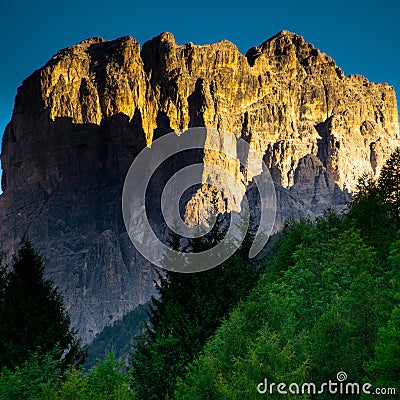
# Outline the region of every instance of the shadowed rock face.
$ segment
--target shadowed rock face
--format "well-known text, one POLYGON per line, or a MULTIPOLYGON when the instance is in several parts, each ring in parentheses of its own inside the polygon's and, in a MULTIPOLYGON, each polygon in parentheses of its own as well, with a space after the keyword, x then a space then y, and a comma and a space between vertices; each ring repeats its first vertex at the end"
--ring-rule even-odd
MULTIPOLYGON (((371 83, 361 76, 346 76, 332 59, 295 34, 284 31, 242 55, 232 43, 225 41, 209 45, 177 45, 171 33, 164 33, 141 46, 133 38, 126 37, 112 41, 94 38, 60 51, 42 68, 32 74, 18 90, 12 119, 3 136, 3 193, 0 198, 0 247, 7 262, 25 237, 29 237, 45 256, 48 276, 53 279, 64 295, 68 310, 83 339, 88 341, 107 324, 113 322, 140 302, 147 300, 154 290, 155 269, 135 251, 125 231, 121 211, 121 190, 126 173, 134 157, 155 138, 171 130, 202 126, 225 130, 245 139, 262 154, 276 184, 279 207, 276 225, 277 230, 287 217, 303 215, 313 218, 326 208, 343 209, 360 175, 365 172, 377 175, 385 160, 398 144, 398 117, 394 89, 388 85, 371 83)), ((201 209, 201 201, 193 197, 187 214, 195 221, 201 209)), ((204 162, 212 162, 212 155, 204 154, 204 162)), ((207 198, 207 188, 202 188, 204 193, 198 199, 207 198)))

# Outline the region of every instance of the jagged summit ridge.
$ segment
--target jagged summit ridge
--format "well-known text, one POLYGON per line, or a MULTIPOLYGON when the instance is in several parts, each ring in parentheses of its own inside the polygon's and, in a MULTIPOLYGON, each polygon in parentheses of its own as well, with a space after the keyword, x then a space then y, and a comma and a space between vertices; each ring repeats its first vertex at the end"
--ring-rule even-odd
MULTIPOLYGON (((306 215, 313 218, 329 206, 339 210, 343 208, 360 175, 364 172, 377 176, 386 158, 398 144, 398 116, 394 89, 388 85, 371 83, 361 76, 346 76, 330 57, 316 49, 301 37, 283 30, 243 56, 232 42, 224 41, 207 45, 177 44, 172 34, 165 32, 142 45, 129 36, 110 41, 93 38, 59 51, 46 65, 27 78, 18 90, 12 119, 3 136, 3 193, 0 197, 0 247, 7 262, 27 235, 48 259, 47 273, 63 291, 73 321, 87 342, 105 325, 114 321, 153 293, 154 269, 133 248, 126 234, 120 210, 122 185, 127 171, 136 155, 156 137, 171 131, 200 126, 222 129, 243 138, 262 154, 276 184, 280 207, 277 219, 277 229, 288 216, 306 215)), ((206 192, 191 200, 188 214, 196 221, 206 192)))
MULTIPOLYGON (((37 113, 48 113, 53 121, 57 118, 71 118, 72 123, 92 123, 98 125, 103 121, 120 113, 132 120, 140 120, 147 143, 151 142, 155 129, 184 129, 190 126, 206 126, 220 128, 241 136, 244 124, 251 123, 252 139, 263 150, 271 136, 276 140, 285 139, 298 140, 306 131, 318 135, 315 126, 330 119, 344 119, 360 113, 354 128, 360 133, 366 125, 373 126, 385 137, 387 131, 395 131, 397 123, 396 104, 393 88, 371 83, 361 76, 346 77, 332 59, 309 44, 302 37, 287 31, 282 31, 259 46, 251 49, 244 57, 232 43, 225 41, 203 46, 196 46, 192 44, 177 45, 172 33, 163 33, 143 45, 142 49, 136 40, 128 36, 110 42, 100 38, 91 38, 57 53, 48 64, 31 76, 28 80, 36 80, 35 86, 39 89, 42 103, 37 113), (386 101, 382 101, 374 92, 381 92, 386 101)), ((350 183, 346 177, 348 187, 353 189, 357 178, 355 173, 350 183)), ((22 93, 17 96, 16 111, 21 102, 18 97, 25 97, 22 93)), ((290 179, 281 181, 286 187, 290 186, 290 179)), ((337 182, 343 187, 344 179, 337 182)))

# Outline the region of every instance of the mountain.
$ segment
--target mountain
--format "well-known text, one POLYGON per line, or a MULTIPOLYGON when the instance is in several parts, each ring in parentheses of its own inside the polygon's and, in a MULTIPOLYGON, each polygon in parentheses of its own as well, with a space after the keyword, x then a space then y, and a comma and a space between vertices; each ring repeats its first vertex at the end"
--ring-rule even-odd
MULTIPOLYGON (((7 263, 27 236, 43 254, 47 262, 46 272, 64 294, 67 308, 84 341, 88 342, 105 326, 111 324, 139 304, 146 302, 154 291, 155 268, 135 250, 125 230, 121 208, 121 191, 129 166, 142 149, 169 131, 201 126, 228 131, 244 139, 262 154, 276 185, 278 208, 275 230, 280 228, 287 217, 303 215, 312 218, 322 213, 325 208, 344 209, 360 175, 365 172, 377 176, 385 160, 398 144, 398 114, 394 89, 386 84, 371 83, 362 76, 346 76, 333 60, 297 35, 284 30, 242 56, 234 44, 224 41, 212 45, 177 44, 172 34, 164 33, 140 46, 131 36, 109 41, 96 37, 59 51, 49 62, 26 79, 18 90, 12 118, 5 131, 2 144, 2 194, 0 198, 0 248, 7 263)), ((197 203, 189 200, 186 216, 198 217, 197 203)))

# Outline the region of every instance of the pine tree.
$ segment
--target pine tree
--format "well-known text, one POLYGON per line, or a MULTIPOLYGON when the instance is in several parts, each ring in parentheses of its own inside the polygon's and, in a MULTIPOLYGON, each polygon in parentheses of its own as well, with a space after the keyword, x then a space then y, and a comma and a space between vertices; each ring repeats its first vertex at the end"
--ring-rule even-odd
POLYGON ((387 204, 391 205, 391 215, 396 223, 397 230, 400 228, 400 148, 397 148, 392 154, 383 167, 381 171, 380 176, 378 180, 378 186, 383 195, 384 199, 387 204))
POLYGON ((376 248, 383 258, 388 251, 392 240, 400 226, 400 148, 397 148, 383 167, 379 179, 375 180, 365 175, 360 178, 353 200, 349 208, 349 219, 363 233, 363 237, 372 245, 376 248))
POLYGON ((375 348, 375 356, 372 360, 366 367, 369 377, 373 379, 376 385, 382 387, 394 387, 398 390, 400 390, 399 382, 400 372, 400 306, 393 309, 391 317, 386 326, 385 326, 380 329, 378 339, 375 348))
POLYGON ((7 280, 4 290, 3 304, 0 310, 0 365, 13 368, 27 360, 31 352, 39 352, 43 354, 53 352, 57 347, 59 358, 63 360, 63 365, 82 362, 84 358, 84 352, 81 348, 79 342, 76 338, 76 332, 70 328, 70 320, 66 313, 62 298, 58 291, 50 280, 44 279, 44 263, 41 257, 28 240, 23 245, 19 251, 18 255, 13 257, 12 271, 8 273, 7 280))
MULTIPOLYGON (((153 399, 162 399, 169 398, 173 395, 176 385, 176 379, 184 375, 187 366, 201 351, 205 343, 212 335, 220 324, 222 320, 237 303, 248 294, 259 278, 259 271, 256 266, 244 257, 245 251, 240 248, 236 253, 223 263, 215 268, 198 273, 186 274, 175 272, 168 272, 160 277, 157 287, 159 294, 159 298, 153 300, 153 305, 150 312, 150 323, 145 336, 136 346, 131 359, 131 370, 133 378, 133 386, 138 393, 140 398, 153 399)), ((198 252, 206 250, 223 238, 226 229, 225 222, 219 215, 210 236, 192 239, 181 251, 185 251, 186 247, 192 252, 198 252)), ((172 235, 169 241, 171 248, 180 245, 179 237, 172 235)), ((173 265, 173 260, 166 260, 166 263, 173 265)), ((251 241, 245 240, 245 246, 251 241)))

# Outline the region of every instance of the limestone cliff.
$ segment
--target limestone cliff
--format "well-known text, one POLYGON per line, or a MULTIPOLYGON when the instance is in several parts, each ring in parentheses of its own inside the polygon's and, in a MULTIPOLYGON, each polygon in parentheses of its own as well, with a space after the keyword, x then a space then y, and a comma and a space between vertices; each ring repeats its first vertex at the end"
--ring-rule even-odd
MULTIPOLYGON (((372 84, 361 76, 346 76, 332 59, 295 34, 283 31, 242 56, 234 44, 227 41, 201 46, 192 44, 178 45, 170 33, 164 33, 141 46, 132 37, 125 37, 112 41, 94 38, 60 51, 43 67, 27 78, 18 90, 12 119, 4 132, 2 152, 3 192, 0 198, 0 247, 7 262, 27 235, 48 259, 47 272, 64 294, 69 311, 84 340, 88 341, 103 327, 148 298, 153 291, 154 268, 137 253, 126 234, 121 215, 121 190, 126 173, 134 157, 156 137, 171 130, 199 126, 213 127, 231 132, 247 140, 262 154, 276 184, 279 207, 277 227, 289 216, 305 215, 312 217, 321 213, 325 207, 343 208, 361 173, 366 172, 376 175, 391 152, 398 144, 398 115, 394 90, 386 84, 372 84)), ((196 201, 187 212, 196 220, 196 201)))

